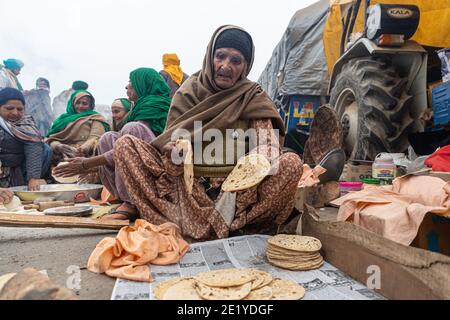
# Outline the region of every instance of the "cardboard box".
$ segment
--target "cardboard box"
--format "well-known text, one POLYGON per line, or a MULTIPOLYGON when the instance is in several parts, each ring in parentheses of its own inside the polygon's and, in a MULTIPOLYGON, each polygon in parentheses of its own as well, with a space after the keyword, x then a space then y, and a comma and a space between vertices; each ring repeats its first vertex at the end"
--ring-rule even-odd
POLYGON ((427 250, 444 254, 450 256, 450 216, 436 215, 438 214, 428 213, 425 217, 420 226, 418 233, 411 246, 427 250))
POLYGON ((340 178, 340 181, 357 182, 362 182, 362 180, 368 178, 372 178, 372 166, 373 162, 369 161, 349 161, 344 167, 343 173, 340 178))
POLYGON ((322 244, 321 253, 325 261, 364 284, 372 286, 374 277, 378 273, 378 285, 374 289, 388 299, 420 299, 450 299, 450 257, 437 253, 400 244, 348 222, 331 221, 322 214, 321 210, 306 207, 306 211, 302 216, 296 233, 318 238, 322 244))
POLYGON ((303 212, 304 204, 309 205, 315 208, 321 208, 335 199, 339 198, 340 194, 339 183, 336 181, 329 181, 329 182, 315 186, 310 187, 306 187, 297 188, 294 205, 298 211, 303 212))
MULTIPOLYGON (((373 161, 357 161, 351 160, 353 161, 349 161, 344 167, 342 175, 341 173, 340 181, 353 182, 361 182, 365 179, 368 179, 372 178, 372 167, 373 161)), ((402 175, 406 174, 406 170, 400 167, 397 167, 396 172, 396 177, 402 176, 402 175)))
POLYGON ((433 177, 437 177, 442 179, 447 182, 450 181, 450 172, 441 172, 431 171, 429 175, 433 177))

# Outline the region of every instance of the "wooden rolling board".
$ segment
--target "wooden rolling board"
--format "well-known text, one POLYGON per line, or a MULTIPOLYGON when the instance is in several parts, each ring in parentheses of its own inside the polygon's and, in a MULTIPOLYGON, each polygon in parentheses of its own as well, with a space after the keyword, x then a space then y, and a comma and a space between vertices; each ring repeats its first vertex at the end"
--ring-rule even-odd
POLYGON ((125 226, 129 225, 129 220, 96 220, 89 218, 54 216, 38 215, 24 214, 12 214, 0 213, 0 227, 33 227, 56 228, 76 228, 101 229, 118 230, 125 226))

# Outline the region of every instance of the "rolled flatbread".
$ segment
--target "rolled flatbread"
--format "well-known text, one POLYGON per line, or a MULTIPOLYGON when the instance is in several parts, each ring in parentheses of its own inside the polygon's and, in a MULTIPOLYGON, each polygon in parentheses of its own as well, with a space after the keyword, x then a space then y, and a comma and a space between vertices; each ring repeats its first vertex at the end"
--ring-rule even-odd
MULTIPOLYGON (((65 184, 70 184, 77 183, 79 180, 79 175, 75 175, 70 177, 63 177, 55 176, 53 173, 52 176, 58 183, 65 184)), ((68 162, 62 162, 57 165, 57 167, 58 167, 62 165, 68 164, 68 162)))
POLYGON ((21 201, 17 196, 13 196, 12 200, 8 203, 3 204, 6 209, 10 211, 13 211, 17 209, 21 206, 21 201))
POLYGON ((192 146, 190 142, 190 141, 183 139, 178 139, 176 142, 176 146, 178 150, 183 150, 183 154, 185 154, 184 167, 184 184, 185 182, 186 189, 189 194, 192 194, 194 179, 193 155, 193 153, 192 146))
POLYGON ((253 187, 257 185, 269 174, 271 167, 270 163, 265 156, 258 154, 251 154, 241 158, 236 165, 232 171, 228 176, 222 185, 222 189, 226 192, 234 192, 248 189, 253 187))

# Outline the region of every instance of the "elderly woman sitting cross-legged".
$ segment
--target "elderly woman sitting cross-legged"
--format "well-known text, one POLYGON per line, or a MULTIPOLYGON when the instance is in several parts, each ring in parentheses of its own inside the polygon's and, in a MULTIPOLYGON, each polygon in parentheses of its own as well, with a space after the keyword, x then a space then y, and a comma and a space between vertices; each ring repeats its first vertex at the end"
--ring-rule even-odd
POLYGON ((268 232, 287 220, 293 209, 296 190, 302 171, 302 162, 295 153, 280 154, 284 131, 283 123, 273 102, 258 84, 247 79, 254 57, 254 48, 251 36, 241 28, 227 25, 219 28, 214 34, 208 47, 202 69, 190 77, 174 95, 164 132, 150 143, 129 135, 121 137, 116 143, 114 155, 117 173, 124 184, 130 204, 126 209, 128 213, 114 214, 110 218, 127 219, 137 215, 154 224, 169 222, 176 223, 184 236, 199 240, 227 237, 230 232, 245 229, 250 232, 268 232), (223 182, 236 165, 238 159, 236 155, 228 157, 228 152, 239 148, 249 152, 262 154, 270 162, 274 170, 257 185, 237 192, 225 192, 220 188, 223 182), (178 152, 175 142, 177 134, 182 132, 184 138, 191 141, 194 152, 194 181, 192 193, 187 188, 184 177, 184 166, 176 161, 174 157, 178 152), (210 133, 214 133, 223 138, 222 145, 225 149, 215 148, 216 152, 210 152, 212 143, 210 133), (246 132, 255 132, 254 139, 247 141, 241 136, 246 132))

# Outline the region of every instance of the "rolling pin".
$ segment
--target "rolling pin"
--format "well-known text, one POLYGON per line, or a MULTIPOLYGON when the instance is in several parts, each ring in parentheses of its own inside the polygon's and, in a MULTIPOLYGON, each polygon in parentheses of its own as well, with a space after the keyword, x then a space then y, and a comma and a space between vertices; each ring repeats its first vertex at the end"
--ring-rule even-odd
POLYGON ((50 208, 53 208, 67 206, 73 206, 74 204, 73 202, 57 201, 51 201, 49 202, 41 202, 38 204, 39 208, 39 211, 43 211, 50 208))
POLYGON ((39 210, 39 205, 33 204, 25 204, 24 206, 24 210, 30 210, 34 209, 39 210))
MULTIPOLYGON (((55 197, 41 197, 37 199, 36 199, 31 203, 37 205, 41 202, 46 202, 55 201, 55 197)), ((22 203, 24 203, 23 201, 22 203)), ((28 202, 27 204, 29 204, 28 202)))

